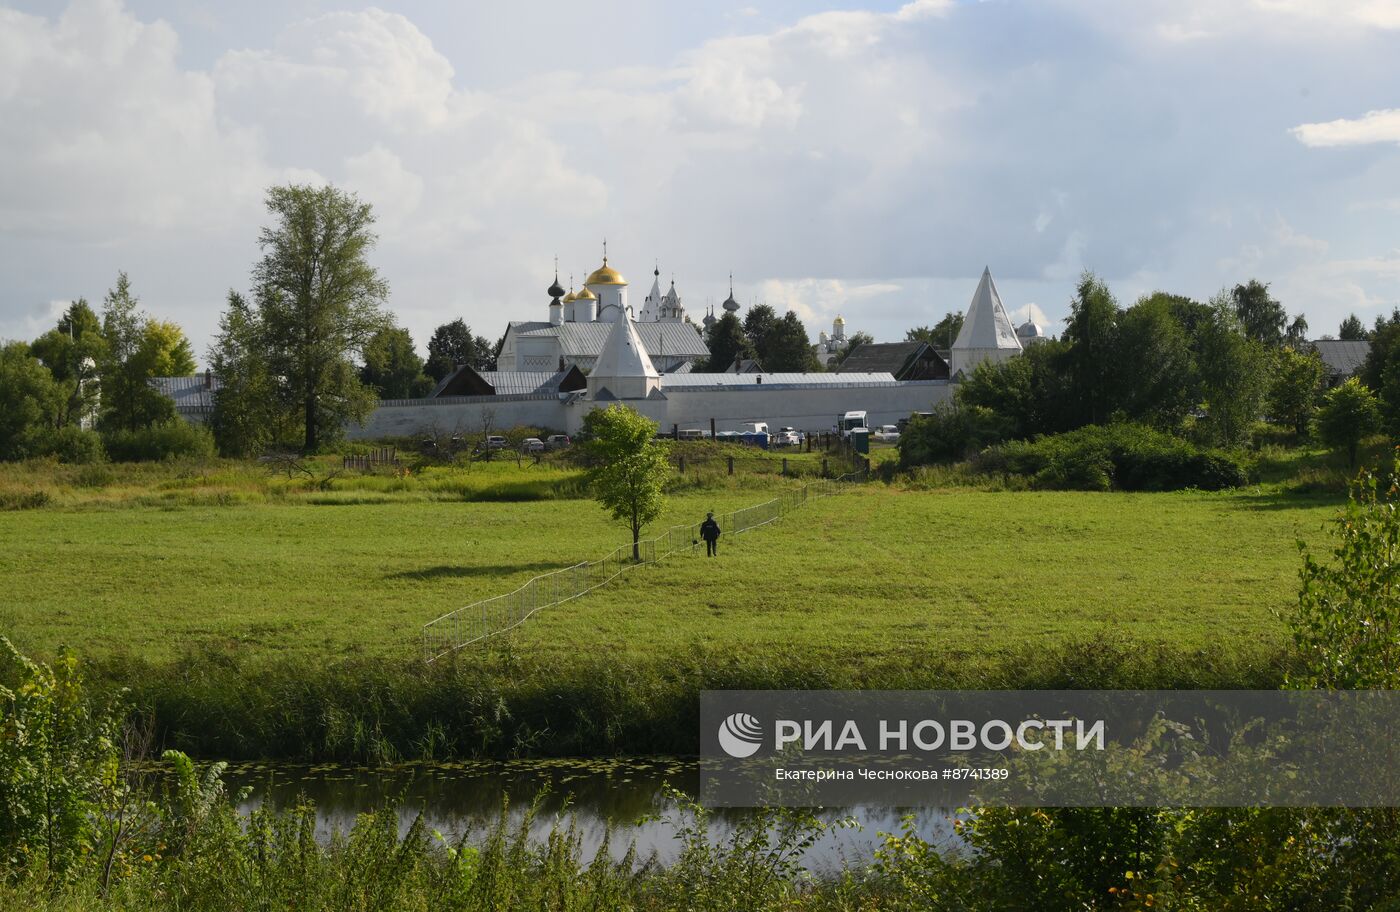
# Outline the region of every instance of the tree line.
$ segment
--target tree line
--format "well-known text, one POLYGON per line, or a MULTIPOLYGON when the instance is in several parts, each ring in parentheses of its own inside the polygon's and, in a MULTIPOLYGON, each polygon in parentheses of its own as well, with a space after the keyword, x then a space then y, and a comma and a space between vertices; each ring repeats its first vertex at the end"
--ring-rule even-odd
MULTIPOLYGON (((926 459, 957 459, 1000 441, 1059 434, 1090 426, 1129 421, 1191 438, 1211 446, 1229 448, 1246 444, 1256 423, 1263 418, 1301 437, 1315 432, 1323 442, 1347 451, 1353 460, 1359 440, 1378 429, 1383 412, 1400 431, 1400 365, 1400 328, 1400 310, 1367 333, 1353 314, 1339 329, 1344 338, 1371 338, 1372 350, 1357 379, 1329 391, 1325 366, 1307 338, 1308 324, 1303 315, 1290 315, 1265 283, 1253 279, 1225 290, 1205 302, 1166 292, 1151 293, 1124 308, 1103 280, 1087 271, 1077 284, 1063 335, 1028 346, 1018 358, 980 363, 958 387, 953 405, 935 414, 909 442, 926 459)), ((947 339, 950 327, 911 329, 908 338, 947 339)))
POLYGON ((0 460, 52 456, 80 463, 103 457, 106 445, 126 443, 132 435, 174 419, 173 401, 150 385, 151 377, 191 375, 196 368, 191 347, 179 325, 155 319, 141 310, 128 276, 122 272, 102 300, 99 313, 83 298, 71 302, 53 327, 31 342, 13 341, 0 346, 0 460))

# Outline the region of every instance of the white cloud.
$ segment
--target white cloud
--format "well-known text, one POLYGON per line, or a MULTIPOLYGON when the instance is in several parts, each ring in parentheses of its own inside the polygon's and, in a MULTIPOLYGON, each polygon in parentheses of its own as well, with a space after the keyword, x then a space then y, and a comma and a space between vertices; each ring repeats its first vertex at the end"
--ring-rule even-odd
POLYGON ((1014 325, 1018 326, 1029 320, 1037 323, 1048 335, 1051 329, 1050 321, 1044 310, 1035 303, 1029 303, 1010 311, 1008 315, 1014 325))
MULTIPOLYGON (((506 320, 541 316, 554 253, 579 280, 597 264, 599 240, 608 235, 615 263, 636 281, 657 256, 698 315, 706 298, 722 299, 726 271, 777 308, 793 307, 815 332, 837 314, 885 339, 964 306, 983 264, 991 262, 1010 307, 1013 288, 1054 311, 1084 266, 1127 288, 1148 275, 1155 286, 1202 296, 1249 269, 1283 287, 1296 275, 1296 308, 1336 297, 1349 283, 1376 300, 1392 292, 1372 244, 1391 212, 1366 201, 1400 198, 1400 166, 1330 173, 1283 130, 1310 145, 1400 141, 1383 112, 1327 124, 1304 123, 1320 111, 1364 110, 1353 82, 1333 75, 1357 65, 1381 82, 1400 75, 1385 46, 1388 5, 1144 0, 1130 6, 1087 0, 1025 8, 996 3, 915 2, 885 13, 851 6, 774 24, 767 15, 714 13, 650 56, 623 41, 605 52, 581 40, 560 51, 534 34, 518 50, 541 61, 526 79, 482 80, 477 59, 457 51, 441 16, 370 9, 275 21, 234 47, 184 48, 171 24, 135 17, 119 0, 76 0, 56 19, 0 9, 0 268, 0 332, 27 332, 55 297, 98 296, 127 267, 149 310, 184 323, 202 349, 228 287, 247 283, 266 185, 282 180, 335 181, 375 204, 382 239, 373 257, 394 289, 391 305, 422 344, 433 325, 461 314, 480 332, 497 336, 506 320), (1208 42, 1245 35, 1227 55, 1208 42), (1321 264, 1351 263, 1347 279, 1321 264)), ((471 30, 483 14, 465 6, 453 25, 471 30)))
POLYGON ((1355 119, 1341 119, 1318 123, 1308 123, 1292 128, 1290 132, 1303 144, 1312 147, 1330 147, 1380 143, 1400 143, 1400 109, 1369 110, 1363 117, 1355 119))

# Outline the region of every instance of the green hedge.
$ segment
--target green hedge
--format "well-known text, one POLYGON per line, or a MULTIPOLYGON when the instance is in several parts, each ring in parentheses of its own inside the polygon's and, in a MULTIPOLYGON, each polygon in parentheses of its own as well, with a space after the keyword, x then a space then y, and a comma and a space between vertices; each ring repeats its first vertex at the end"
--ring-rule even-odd
POLYGON ((981 470, 1027 477, 1034 488, 1061 490, 1081 490, 1164 491, 1191 488, 1218 490, 1245 485, 1249 479, 1248 465, 1239 455, 1223 450, 1200 448, 1189 442, 1141 425, 1122 423, 1105 426, 1090 426, 1066 433, 1039 437, 1029 441, 1016 441, 989 448, 977 459, 981 470))

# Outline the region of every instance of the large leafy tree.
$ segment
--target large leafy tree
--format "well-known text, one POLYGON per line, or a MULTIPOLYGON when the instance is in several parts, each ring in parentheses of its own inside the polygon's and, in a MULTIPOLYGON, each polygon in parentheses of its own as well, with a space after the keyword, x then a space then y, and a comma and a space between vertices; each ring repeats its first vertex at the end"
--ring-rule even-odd
POLYGON ((107 348, 100 319, 84 298, 70 304, 55 328, 41 335, 31 346, 32 353, 49 369, 63 393, 63 406, 58 419, 59 426, 77 426, 95 417, 97 411, 99 386, 97 380, 99 366, 105 357, 107 348))
MULTIPOLYGON (((1250 339, 1268 346, 1278 346, 1284 341, 1288 317, 1283 305, 1271 296, 1268 284, 1251 278, 1247 283, 1235 286, 1230 292, 1230 302, 1244 334, 1250 339)), ((1306 322, 1302 326, 1306 331, 1306 322)))
POLYGON ((180 366, 182 375, 192 372, 193 365, 183 333, 171 324, 155 324, 139 308, 139 302, 132 292, 128 276, 122 271, 115 286, 103 297, 102 334, 106 341, 105 354, 99 366, 101 389, 101 428, 110 431, 134 431, 174 417, 173 402, 150 386, 150 378, 169 374, 161 371, 180 366))
POLYGON ((265 203, 274 223, 262 230, 259 240, 262 256, 253 269, 254 296, 270 371, 285 382, 290 397, 300 405, 304 450, 312 453, 324 442, 339 437, 347 421, 363 419, 374 407, 374 392, 359 379, 353 360, 388 320, 382 308, 389 288, 367 258, 376 241, 372 208, 355 195, 331 186, 288 185, 270 188, 265 203))
POLYGON ((772 306, 765 304, 755 304, 749 308, 743 321, 744 331, 752 346, 756 356, 766 369, 773 370, 779 369, 769 365, 770 355, 770 348, 774 341, 773 337, 780 319, 772 306))
POLYGON ((1077 406, 1071 386, 1067 367, 1069 343, 1052 339, 1028 348, 1021 356, 1003 361, 983 360, 958 387, 955 400, 962 406, 986 408, 1008 420, 1004 432, 1007 437, 1021 437, 1065 431, 1077 426, 1077 406))
POLYGON ((588 451, 596 466, 590 473, 589 484, 594 496, 613 518, 626 524, 631 532, 634 560, 640 560, 639 544, 642 530, 660 517, 664 504, 664 485, 671 472, 665 444, 655 439, 657 424, 634 410, 619 404, 605 409, 595 409, 585 416, 584 427, 588 451))
POLYGON ((478 370, 493 370, 495 362, 495 346, 485 337, 474 335, 468 324, 462 319, 458 318, 435 329, 428 343, 428 359, 424 369, 426 374, 435 381, 440 381, 451 373, 459 365, 467 364, 478 370))
POLYGON ((1198 381, 1189 338, 1173 312, 1169 302, 1158 296, 1148 296, 1122 312, 1118 322, 1112 358, 1114 363, 1115 406, 1130 417, 1166 429, 1177 426, 1198 400, 1198 381))
POLYGON ((1382 388, 1385 372, 1396 354, 1400 351, 1400 308, 1395 308, 1389 316, 1381 315, 1377 317, 1374 327, 1369 336, 1371 344, 1366 357, 1357 372, 1357 376, 1374 391, 1379 392, 1382 388))
POLYGON ((1381 422, 1379 406, 1373 394, 1353 377, 1328 392, 1317 412, 1315 426, 1318 438, 1327 446, 1346 453, 1349 467, 1355 467, 1359 445, 1363 439, 1379 430, 1381 422))
POLYGON ((373 388, 381 399, 406 399, 422 392, 423 361, 416 352, 409 330, 397 327, 387 327, 378 331, 364 347, 360 377, 362 381, 373 388))
POLYGON ((1370 337, 1361 320, 1355 314, 1351 314, 1340 323, 1338 339, 1348 341, 1363 341, 1370 337))
POLYGON ((181 327, 171 321, 147 320, 143 328, 138 357, 144 361, 144 365, 151 377, 181 377, 193 374, 196 367, 191 346, 181 327))
POLYGON ((1214 299, 1212 316, 1197 327, 1196 340, 1197 364, 1200 375, 1202 395, 1209 413, 1211 435, 1219 445, 1232 446, 1243 442, 1252 424, 1261 414, 1268 389, 1269 351, 1263 343, 1245 334, 1228 295, 1222 294, 1214 299))
POLYGON ((30 353, 29 346, 21 342, 11 342, 0 347, 0 460, 13 460, 42 454, 45 450, 45 440, 49 432, 58 425, 63 406, 64 392, 44 365, 30 353))
POLYGON ((1299 434, 1307 433, 1322 387, 1325 369, 1320 357, 1313 351, 1284 348, 1275 353, 1269 389, 1268 410, 1273 421, 1291 427, 1299 434))
POLYGON ((1120 309, 1107 285, 1087 270, 1080 278, 1071 307, 1071 312, 1064 338, 1071 344, 1066 361, 1071 383, 1082 412, 1081 423, 1101 423, 1107 420, 1114 409, 1118 392, 1114 353, 1117 343, 1120 309))
POLYGON ((755 351, 737 316, 729 312, 720 317, 706 330, 705 339, 710 355, 706 363, 705 370, 711 373, 721 373, 730 369, 737 359, 755 357, 755 351))
POLYGON ((788 372, 805 372, 818 370, 820 367, 805 327, 795 312, 789 311, 768 330, 766 339, 767 351, 760 353, 760 360, 766 370, 788 372))
POLYGON ((287 385, 273 374, 269 361, 269 348, 264 338, 260 314, 243 296, 230 290, 226 309, 220 320, 219 331, 209 352, 212 371, 220 378, 221 386, 213 395, 214 405, 210 426, 220 451, 226 456, 247 457, 258 455, 273 443, 290 444, 297 424, 293 419, 297 404, 291 399, 287 385))
POLYGON ((949 312, 932 327, 922 326, 908 330, 905 337, 906 341, 924 341, 940 351, 950 350, 962 327, 965 318, 962 312, 949 312))

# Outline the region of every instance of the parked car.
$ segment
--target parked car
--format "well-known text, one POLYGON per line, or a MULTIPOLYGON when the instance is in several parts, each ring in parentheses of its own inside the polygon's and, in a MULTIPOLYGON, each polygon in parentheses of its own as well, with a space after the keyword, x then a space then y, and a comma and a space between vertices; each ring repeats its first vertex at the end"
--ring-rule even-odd
POLYGON ((563 449, 571 446, 571 440, 568 435, 563 434, 549 435, 544 441, 547 449, 554 450, 563 449))
POLYGON ((771 445, 775 447, 798 446, 802 445, 803 439, 801 433, 790 427, 784 427, 771 437, 771 445))
POLYGON ((521 444, 521 452, 528 453, 535 453, 544 452, 546 448, 545 442, 537 437, 530 437, 524 439, 521 444))
POLYGON ((490 435, 485 438, 485 449, 492 450, 503 449, 508 446, 508 441, 504 436, 496 435, 490 435))
POLYGON ((872 438, 877 441, 890 442, 898 441, 900 437, 900 429, 895 425, 886 424, 881 426, 872 434, 872 438))
POLYGON ((706 431, 699 429, 682 429, 678 431, 677 437, 681 440, 701 440, 708 436, 706 431))

